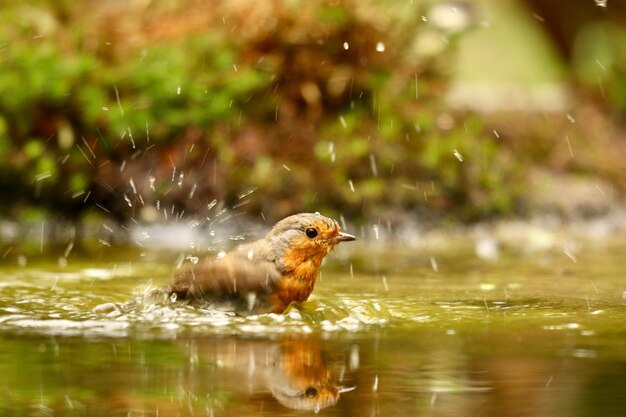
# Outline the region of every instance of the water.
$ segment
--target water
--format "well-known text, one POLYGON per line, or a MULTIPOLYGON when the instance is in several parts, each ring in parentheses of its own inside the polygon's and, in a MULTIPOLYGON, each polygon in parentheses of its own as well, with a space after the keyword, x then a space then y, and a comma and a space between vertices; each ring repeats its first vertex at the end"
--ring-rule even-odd
POLYGON ((0 266, 0 415, 101 415, 140 416, 300 415, 359 416, 421 415, 542 416, 546 415, 621 416, 626 414, 626 292, 624 241, 616 241, 527 250, 509 248, 476 257, 486 250, 456 242, 430 248, 362 241, 328 259, 311 301, 284 314, 241 318, 148 300, 143 296, 152 288, 166 284, 178 253, 123 250, 103 246, 60 262, 57 253, 19 255, 15 249, 0 266))

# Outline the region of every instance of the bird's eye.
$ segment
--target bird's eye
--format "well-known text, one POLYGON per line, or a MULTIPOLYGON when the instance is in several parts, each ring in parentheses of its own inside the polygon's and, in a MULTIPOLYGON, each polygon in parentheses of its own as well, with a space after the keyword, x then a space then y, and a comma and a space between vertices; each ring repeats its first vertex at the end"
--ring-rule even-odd
POLYGON ((318 392, 318 391, 316 388, 312 387, 308 387, 305 391, 305 393, 304 393, 307 398, 311 398, 316 396, 318 392))
POLYGON ((307 237, 311 238, 315 238, 318 234, 317 230, 314 228, 307 228, 305 232, 307 237))

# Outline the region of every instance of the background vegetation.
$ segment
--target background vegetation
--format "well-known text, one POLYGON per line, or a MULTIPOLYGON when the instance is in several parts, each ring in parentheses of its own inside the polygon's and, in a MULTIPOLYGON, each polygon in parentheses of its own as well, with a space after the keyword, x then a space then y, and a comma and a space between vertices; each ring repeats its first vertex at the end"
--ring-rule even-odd
MULTIPOLYGON (((542 41, 563 98, 554 108, 544 94, 527 106, 486 108, 482 104, 496 93, 489 89, 454 104, 454 90, 476 63, 489 66, 500 61, 483 42, 469 56, 461 43, 480 36, 493 38, 492 25, 506 30, 509 21, 490 20, 492 2, 297 1, 250 2, 246 1, 39 1, 5 3, 0 18, 0 215, 24 221, 35 215, 55 216, 77 222, 94 213, 124 222, 168 220, 207 215, 215 206, 274 219, 295 211, 316 210, 357 219, 385 219, 392 223, 413 216, 471 221, 499 215, 528 214, 539 209, 567 214, 570 206, 578 213, 600 213, 616 203, 626 189, 624 129, 626 102, 626 32, 618 11, 592 3, 558 8, 560 15, 540 2, 502 2, 512 16, 544 25, 518 35, 521 44, 542 41), (596 202, 609 192, 612 200, 605 205, 596 202)), ((499 103, 511 104, 522 87, 517 87, 499 103)))

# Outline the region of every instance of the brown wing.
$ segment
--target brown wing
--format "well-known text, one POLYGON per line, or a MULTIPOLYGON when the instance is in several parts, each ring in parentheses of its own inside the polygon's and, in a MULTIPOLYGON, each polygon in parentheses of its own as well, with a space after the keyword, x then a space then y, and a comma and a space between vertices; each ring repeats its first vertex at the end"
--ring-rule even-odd
POLYGON ((174 272, 173 281, 169 291, 185 298, 205 298, 209 299, 231 295, 245 295, 252 292, 259 294, 267 294, 271 292, 275 283, 281 276, 274 263, 269 261, 257 260, 251 261, 245 257, 234 254, 229 254, 222 259, 205 259, 196 264, 187 264, 174 272))

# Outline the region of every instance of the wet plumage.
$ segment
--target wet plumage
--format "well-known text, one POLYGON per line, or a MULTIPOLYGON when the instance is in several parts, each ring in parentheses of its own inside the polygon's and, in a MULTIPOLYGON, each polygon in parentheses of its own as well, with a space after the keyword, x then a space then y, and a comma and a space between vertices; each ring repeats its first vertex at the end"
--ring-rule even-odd
POLYGON ((292 301, 302 302, 306 300, 313 290, 322 260, 339 242, 355 240, 354 236, 342 232, 336 221, 316 213, 302 213, 287 217, 276 224, 270 232, 262 239, 239 246, 221 258, 207 257, 195 264, 189 263, 175 271, 172 283, 168 290, 172 294, 176 294, 177 298, 197 302, 207 303, 212 308, 231 311, 241 315, 268 313, 282 313, 292 301))

